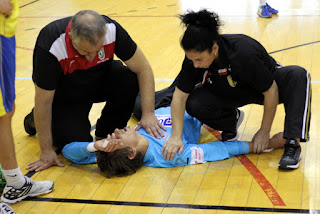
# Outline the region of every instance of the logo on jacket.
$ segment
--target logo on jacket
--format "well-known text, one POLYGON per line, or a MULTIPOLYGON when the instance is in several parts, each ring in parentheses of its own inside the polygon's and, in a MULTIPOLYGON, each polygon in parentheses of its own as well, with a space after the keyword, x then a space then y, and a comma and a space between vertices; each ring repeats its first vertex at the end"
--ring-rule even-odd
POLYGON ((204 160, 204 152, 202 148, 198 147, 194 147, 196 146, 192 147, 191 148, 191 160, 190 164, 199 164, 207 162, 205 161, 204 160))
POLYGON ((226 68, 222 69, 219 69, 218 72, 219 75, 227 75, 228 73, 228 69, 226 68))
POLYGON ((206 70, 203 76, 202 84, 204 85, 207 81, 209 84, 212 84, 212 79, 211 81, 210 76, 213 74, 207 70, 206 70))
POLYGON ((75 61, 76 60, 71 60, 70 63, 69 67, 73 66, 72 65, 75 61))
POLYGON ((171 127, 172 126, 172 122, 171 115, 156 115, 157 118, 159 122, 163 125, 167 127, 171 127))
POLYGON ((231 87, 235 87, 237 83, 237 82, 233 80, 231 75, 228 75, 227 78, 228 82, 231 87))
POLYGON ((105 58, 105 52, 103 46, 98 53, 98 57, 101 61, 102 60, 105 58))

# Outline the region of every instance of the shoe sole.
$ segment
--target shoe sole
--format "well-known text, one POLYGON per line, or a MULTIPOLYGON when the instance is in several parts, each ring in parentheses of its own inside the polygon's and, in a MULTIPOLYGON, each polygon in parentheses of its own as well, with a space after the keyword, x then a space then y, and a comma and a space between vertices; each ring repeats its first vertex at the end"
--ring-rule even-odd
POLYGON ((1 197, 1 201, 9 204, 14 204, 21 201, 26 198, 29 197, 39 196, 40 195, 47 194, 51 192, 52 192, 52 191, 54 187, 54 183, 51 188, 48 191, 37 194, 34 194, 26 195, 14 200, 10 200, 2 196, 1 197))
POLYGON ((259 17, 264 18, 272 18, 272 16, 264 16, 257 14, 259 17))
POLYGON ((295 169, 299 168, 300 164, 299 166, 299 161, 300 161, 302 157, 301 153, 300 152, 299 160, 297 164, 293 165, 280 165, 280 162, 278 165, 279 168, 282 169, 295 169))
POLYGON ((239 138, 239 134, 238 129, 242 123, 244 118, 244 112, 241 110, 239 110, 240 112, 239 118, 236 126, 237 132, 236 136, 233 138, 232 138, 225 141, 235 141, 239 138))

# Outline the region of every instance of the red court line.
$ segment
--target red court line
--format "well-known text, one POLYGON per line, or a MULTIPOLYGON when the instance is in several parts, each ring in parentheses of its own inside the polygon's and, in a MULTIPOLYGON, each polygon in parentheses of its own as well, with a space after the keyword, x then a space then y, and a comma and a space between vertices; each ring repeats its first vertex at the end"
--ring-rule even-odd
POLYGON ((286 206, 286 205, 280 196, 276 191, 274 188, 265 177, 250 160, 246 155, 239 155, 241 156, 237 156, 238 160, 242 163, 254 178, 268 197, 273 204, 273 205, 278 206, 286 206))
POLYGON ((23 47, 17 46, 15 47, 17 48, 27 50, 33 51, 33 49, 23 47))
POLYGON ((206 129, 212 134, 220 141, 222 140, 220 132, 210 127, 205 124, 201 125, 206 129))
MULTIPOLYGON (((260 186, 274 206, 286 206, 286 205, 280 196, 276 191, 272 185, 270 183, 265 177, 250 160, 246 155, 237 156, 238 159, 245 167, 250 173, 260 186)), ((205 128, 211 133, 219 140, 221 140, 221 136, 220 132, 204 124, 203 125, 204 129, 205 128)))

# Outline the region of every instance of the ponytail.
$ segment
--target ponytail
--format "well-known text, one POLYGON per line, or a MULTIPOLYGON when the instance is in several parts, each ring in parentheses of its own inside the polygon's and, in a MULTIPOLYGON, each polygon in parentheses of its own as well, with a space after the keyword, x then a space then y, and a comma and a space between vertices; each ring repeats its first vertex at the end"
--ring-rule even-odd
POLYGON ((203 9, 198 12, 190 11, 186 11, 188 12, 180 16, 181 21, 186 27, 186 31, 185 31, 180 43, 183 49, 187 51, 192 50, 202 52, 206 50, 211 51, 213 46, 219 39, 219 27, 222 25, 220 21, 219 17, 216 13, 203 9))

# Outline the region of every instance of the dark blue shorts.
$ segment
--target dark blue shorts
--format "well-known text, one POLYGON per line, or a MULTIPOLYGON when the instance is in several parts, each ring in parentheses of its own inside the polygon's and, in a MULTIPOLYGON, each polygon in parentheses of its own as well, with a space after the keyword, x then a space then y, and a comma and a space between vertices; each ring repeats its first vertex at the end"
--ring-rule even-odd
POLYGON ((16 67, 15 63, 16 59, 15 54, 15 36, 9 38, 4 36, 0 35, 0 116, 2 116, 12 111, 13 105, 15 98, 15 73, 16 67))

